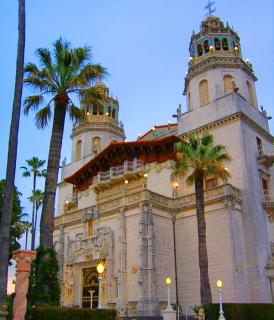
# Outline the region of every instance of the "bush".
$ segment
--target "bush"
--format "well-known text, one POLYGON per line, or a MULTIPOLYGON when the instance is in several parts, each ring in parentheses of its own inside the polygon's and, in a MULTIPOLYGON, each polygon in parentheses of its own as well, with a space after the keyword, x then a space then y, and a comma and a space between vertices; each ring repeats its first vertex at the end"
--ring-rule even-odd
MULTIPOLYGON (((274 320, 274 304, 234 304, 223 304, 223 308, 224 314, 226 320, 247 320, 245 319, 252 320, 274 320)), ((220 305, 218 304, 209 304, 206 315, 206 319, 213 320, 218 319, 219 315, 220 305)))
POLYGON ((73 308, 48 307, 33 307, 31 314, 31 319, 40 320, 45 320, 43 319, 52 320, 107 320, 116 320, 116 310, 89 309, 73 308))
POLYGON ((38 305, 59 306, 60 298, 61 291, 58 277, 59 267, 56 253, 53 247, 46 250, 42 247, 38 247, 36 256, 35 260, 31 263, 31 269, 29 281, 29 288, 27 297, 29 306, 38 305))

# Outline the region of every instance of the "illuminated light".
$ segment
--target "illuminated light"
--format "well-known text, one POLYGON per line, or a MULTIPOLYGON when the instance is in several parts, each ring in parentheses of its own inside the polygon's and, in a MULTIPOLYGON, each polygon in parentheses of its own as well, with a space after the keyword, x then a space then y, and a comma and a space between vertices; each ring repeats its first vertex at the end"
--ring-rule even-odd
POLYGON ((222 287, 222 281, 219 279, 217 282, 217 286, 220 290, 222 287))
POLYGON ((172 185, 173 189, 176 190, 177 190, 179 185, 178 182, 173 182, 172 185))
POLYGON ((69 201, 67 200, 64 202, 67 204, 69 204, 69 201))
POLYGON ((168 120, 168 124, 171 124, 170 120, 169 122, 168 120))
POLYGON ((124 183, 127 184, 128 184, 128 180, 125 180, 124 183))
POLYGON ((109 115, 107 111, 106 114, 107 117, 109 115))
POLYGON ((144 175, 144 178, 148 179, 146 178, 148 178, 148 174, 146 172, 144 175))
POLYGON ((155 130, 155 127, 153 127, 152 130, 155 130))
POLYGON ((236 45, 234 48, 235 51, 238 51, 239 49, 236 45))
POLYGON ((142 134, 138 133, 138 137, 142 136, 140 135, 142 134))
POLYGON ((166 278, 166 284, 169 285, 171 284, 171 280, 168 276, 168 278, 166 278))
POLYGON ((99 274, 102 274, 104 271, 105 267, 102 263, 101 261, 99 265, 97 265, 97 270, 99 274))
POLYGON ((215 49, 213 48, 215 47, 211 46, 209 47, 210 51, 213 51, 215 49))
POLYGON ((87 112, 87 115, 89 115, 89 112, 87 112))
POLYGON ((190 57, 190 61, 194 60, 193 59, 193 57, 190 57))
POLYGON ((249 63, 251 61, 248 59, 246 59, 246 63, 249 63))

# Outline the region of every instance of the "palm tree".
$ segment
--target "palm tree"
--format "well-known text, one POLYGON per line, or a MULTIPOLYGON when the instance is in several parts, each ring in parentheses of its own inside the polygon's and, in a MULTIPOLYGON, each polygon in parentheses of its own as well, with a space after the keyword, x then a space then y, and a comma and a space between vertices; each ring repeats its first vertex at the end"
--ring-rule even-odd
POLYGON ((35 221, 34 223, 35 218, 35 214, 36 208, 35 210, 36 204, 35 198, 36 188, 36 178, 39 177, 46 177, 46 170, 44 169, 41 171, 38 170, 45 164, 46 160, 40 160, 36 157, 32 157, 31 159, 27 160, 26 161, 29 167, 29 169, 26 167, 22 166, 21 169, 24 169, 23 176, 24 177, 29 177, 33 174, 33 185, 32 196, 33 194, 32 201, 32 205, 33 203, 32 210, 32 223, 31 221, 32 227, 31 231, 32 233, 31 246, 31 250, 35 250, 35 234, 34 229, 35 221))
POLYGON ((188 134, 189 144, 184 141, 177 142, 174 146, 177 160, 172 174, 172 178, 179 176, 183 177, 187 176, 186 181, 187 186, 195 185, 196 201, 196 210, 198 234, 198 248, 199 256, 200 278, 200 286, 201 304, 204 305, 212 302, 212 297, 208 273, 208 260, 206 240, 206 227, 205 214, 204 191, 204 181, 210 177, 220 178, 226 181, 230 174, 223 164, 232 160, 231 156, 229 155, 225 146, 221 145, 213 146, 213 135, 206 133, 200 138, 196 137, 192 134, 188 134))
POLYGON ((7 291, 7 276, 9 257, 10 231, 12 214, 12 210, 14 186, 15 173, 17 156, 17 152, 18 136, 20 113, 22 93, 23 81, 24 55, 25 47, 25 0, 19 0, 18 30, 19 30, 17 53, 15 87, 10 130, 7 162, 6 175, 5 192, 3 201, 2 216, 0 239, 1 244, 0 249, 1 262, 0 267, 0 314, 2 313, 1 309, 1 305, 5 303, 7 291))
POLYGON ((91 63, 91 48, 86 46, 80 48, 72 49, 71 44, 64 39, 60 38, 53 43, 53 51, 51 52, 45 48, 39 48, 36 52, 41 65, 41 69, 33 63, 28 63, 25 67, 25 76, 24 83, 39 94, 27 97, 24 101, 24 114, 27 115, 31 109, 37 111, 35 117, 37 128, 43 128, 47 125, 53 114, 53 121, 48 160, 44 199, 40 227, 40 245, 46 249, 53 246, 54 209, 59 166, 66 112, 68 112, 71 119, 76 121, 85 119, 84 111, 75 106, 71 99, 71 96, 77 94, 84 105, 102 106, 101 101, 106 99, 100 91, 95 87, 91 87, 92 84, 106 76, 108 71, 100 65, 91 63), (50 96, 49 102, 45 103, 45 96, 50 96))
POLYGON ((43 203, 44 196, 44 192, 40 191, 42 190, 37 189, 32 196, 28 198, 31 201, 29 202, 35 203, 35 217, 33 218, 32 231, 32 239, 34 239, 33 242, 33 246, 35 249, 35 242, 36 230, 37 222, 38 212, 43 203))

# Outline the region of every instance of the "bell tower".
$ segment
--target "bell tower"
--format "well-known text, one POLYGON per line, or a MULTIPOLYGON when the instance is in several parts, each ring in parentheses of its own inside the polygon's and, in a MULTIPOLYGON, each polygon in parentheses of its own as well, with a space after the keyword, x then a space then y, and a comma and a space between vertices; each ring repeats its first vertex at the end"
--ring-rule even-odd
MULTIPOLYGON (((241 201, 240 206, 237 210, 233 208, 230 212, 225 210, 220 213, 220 222, 227 216, 231 222, 231 231, 235 248, 233 256, 235 267, 231 268, 231 278, 237 279, 233 286, 233 294, 227 301, 244 302, 272 302, 272 297, 269 279, 273 283, 271 273, 274 267, 267 262, 272 253, 271 249, 273 241, 274 201, 261 195, 268 195, 274 188, 274 150, 273 146, 274 138, 270 133, 268 120, 271 120, 262 106, 259 110, 255 85, 257 79, 249 59, 243 60, 240 38, 228 23, 226 25, 210 11, 210 15, 202 21, 199 33, 193 32, 189 47, 190 59, 183 93, 186 97, 187 111, 176 115, 178 119, 178 135, 185 139, 189 132, 199 136, 206 132, 210 132, 214 138, 214 143, 225 145, 233 160, 228 166, 231 177, 227 182, 219 181, 220 186, 226 182, 238 190, 241 201), (246 266, 239 271, 237 266, 243 266, 242 262, 246 266)), ((206 213, 206 218, 208 222, 208 239, 215 232, 215 227, 211 228, 214 232, 210 234, 210 215, 206 213)), ((215 254, 209 255, 209 261, 213 261, 215 254)), ((212 274, 208 276, 214 278, 212 274)))
POLYGON ((193 110, 206 105, 213 101, 222 97, 234 91, 236 91, 255 108, 258 108, 256 93, 254 83, 257 79, 253 71, 252 66, 248 59, 243 61, 239 35, 227 23, 225 27, 224 24, 217 16, 211 15, 204 19, 201 24, 199 33, 197 34, 193 31, 189 48, 190 58, 188 70, 185 82, 184 94, 187 98, 187 107, 188 111, 193 110))
POLYGON ((85 110, 87 120, 84 122, 80 122, 79 125, 74 124, 71 136, 72 142, 72 148, 71 163, 78 162, 81 166, 101 151, 112 142, 122 142, 125 138, 124 127, 121 121, 118 121, 119 109, 119 105, 118 98, 115 99, 109 95, 109 89, 103 82, 99 82, 94 85, 103 93, 103 95, 107 98, 107 102, 105 103, 103 108, 94 105, 81 107, 85 110))

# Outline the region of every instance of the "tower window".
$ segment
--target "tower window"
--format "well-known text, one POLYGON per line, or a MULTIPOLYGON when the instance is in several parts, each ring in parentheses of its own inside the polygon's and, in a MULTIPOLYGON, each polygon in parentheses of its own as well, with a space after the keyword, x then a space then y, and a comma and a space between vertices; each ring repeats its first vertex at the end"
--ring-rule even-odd
POLYGON ((81 159, 81 155, 82 141, 80 140, 78 140, 76 144, 76 150, 75 157, 75 161, 79 161, 81 159))
POLYGON ((101 139, 98 137, 94 137, 92 141, 92 153, 96 154, 100 152, 99 151, 101 150, 101 139))
POLYGON ((98 112, 98 108, 95 106, 93 106, 93 110, 92 114, 95 115, 97 115, 98 112))
POLYGON ((112 111, 112 118, 115 119, 116 117, 116 110, 114 108, 112 111))
POLYGON ((112 112, 110 105, 108 108, 108 115, 111 116, 111 112, 112 112))
POLYGON ((200 43, 197 47, 198 56, 201 56, 203 53, 203 49, 201 44, 200 43))
POLYGON ((251 85, 249 81, 246 81, 247 86, 248 90, 250 104, 253 106, 255 106, 255 104, 253 92, 251 85))
POLYGON ((260 157, 263 153, 263 149, 262 140, 260 138, 256 137, 257 146, 258 150, 258 154, 260 157))
POLYGON ((205 53, 209 52, 209 44, 207 39, 204 43, 204 49, 205 53))
POLYGON ((222 42, 222 49, 224 50, 228 50, 228 42, 226 38, 224 38, 222 42))
POLYGON ((208 82, 207 80, 202 80, 200 83, 199 88, 200 86, 200 101, 202 106, 203 106, 209 103, 210 101, 209 97, 208 82))
POLYGON ((215 50, 220 50, 221 48, 220 44, 220 40, 217 38, 214 39, 215 46, 215 50))
POLYGON ((224 83, 224 86, 225 94, 232 92, 233 92, 234 88, 233 87, 233 77, 230 75, 225 75, 223 79, 224 83))

